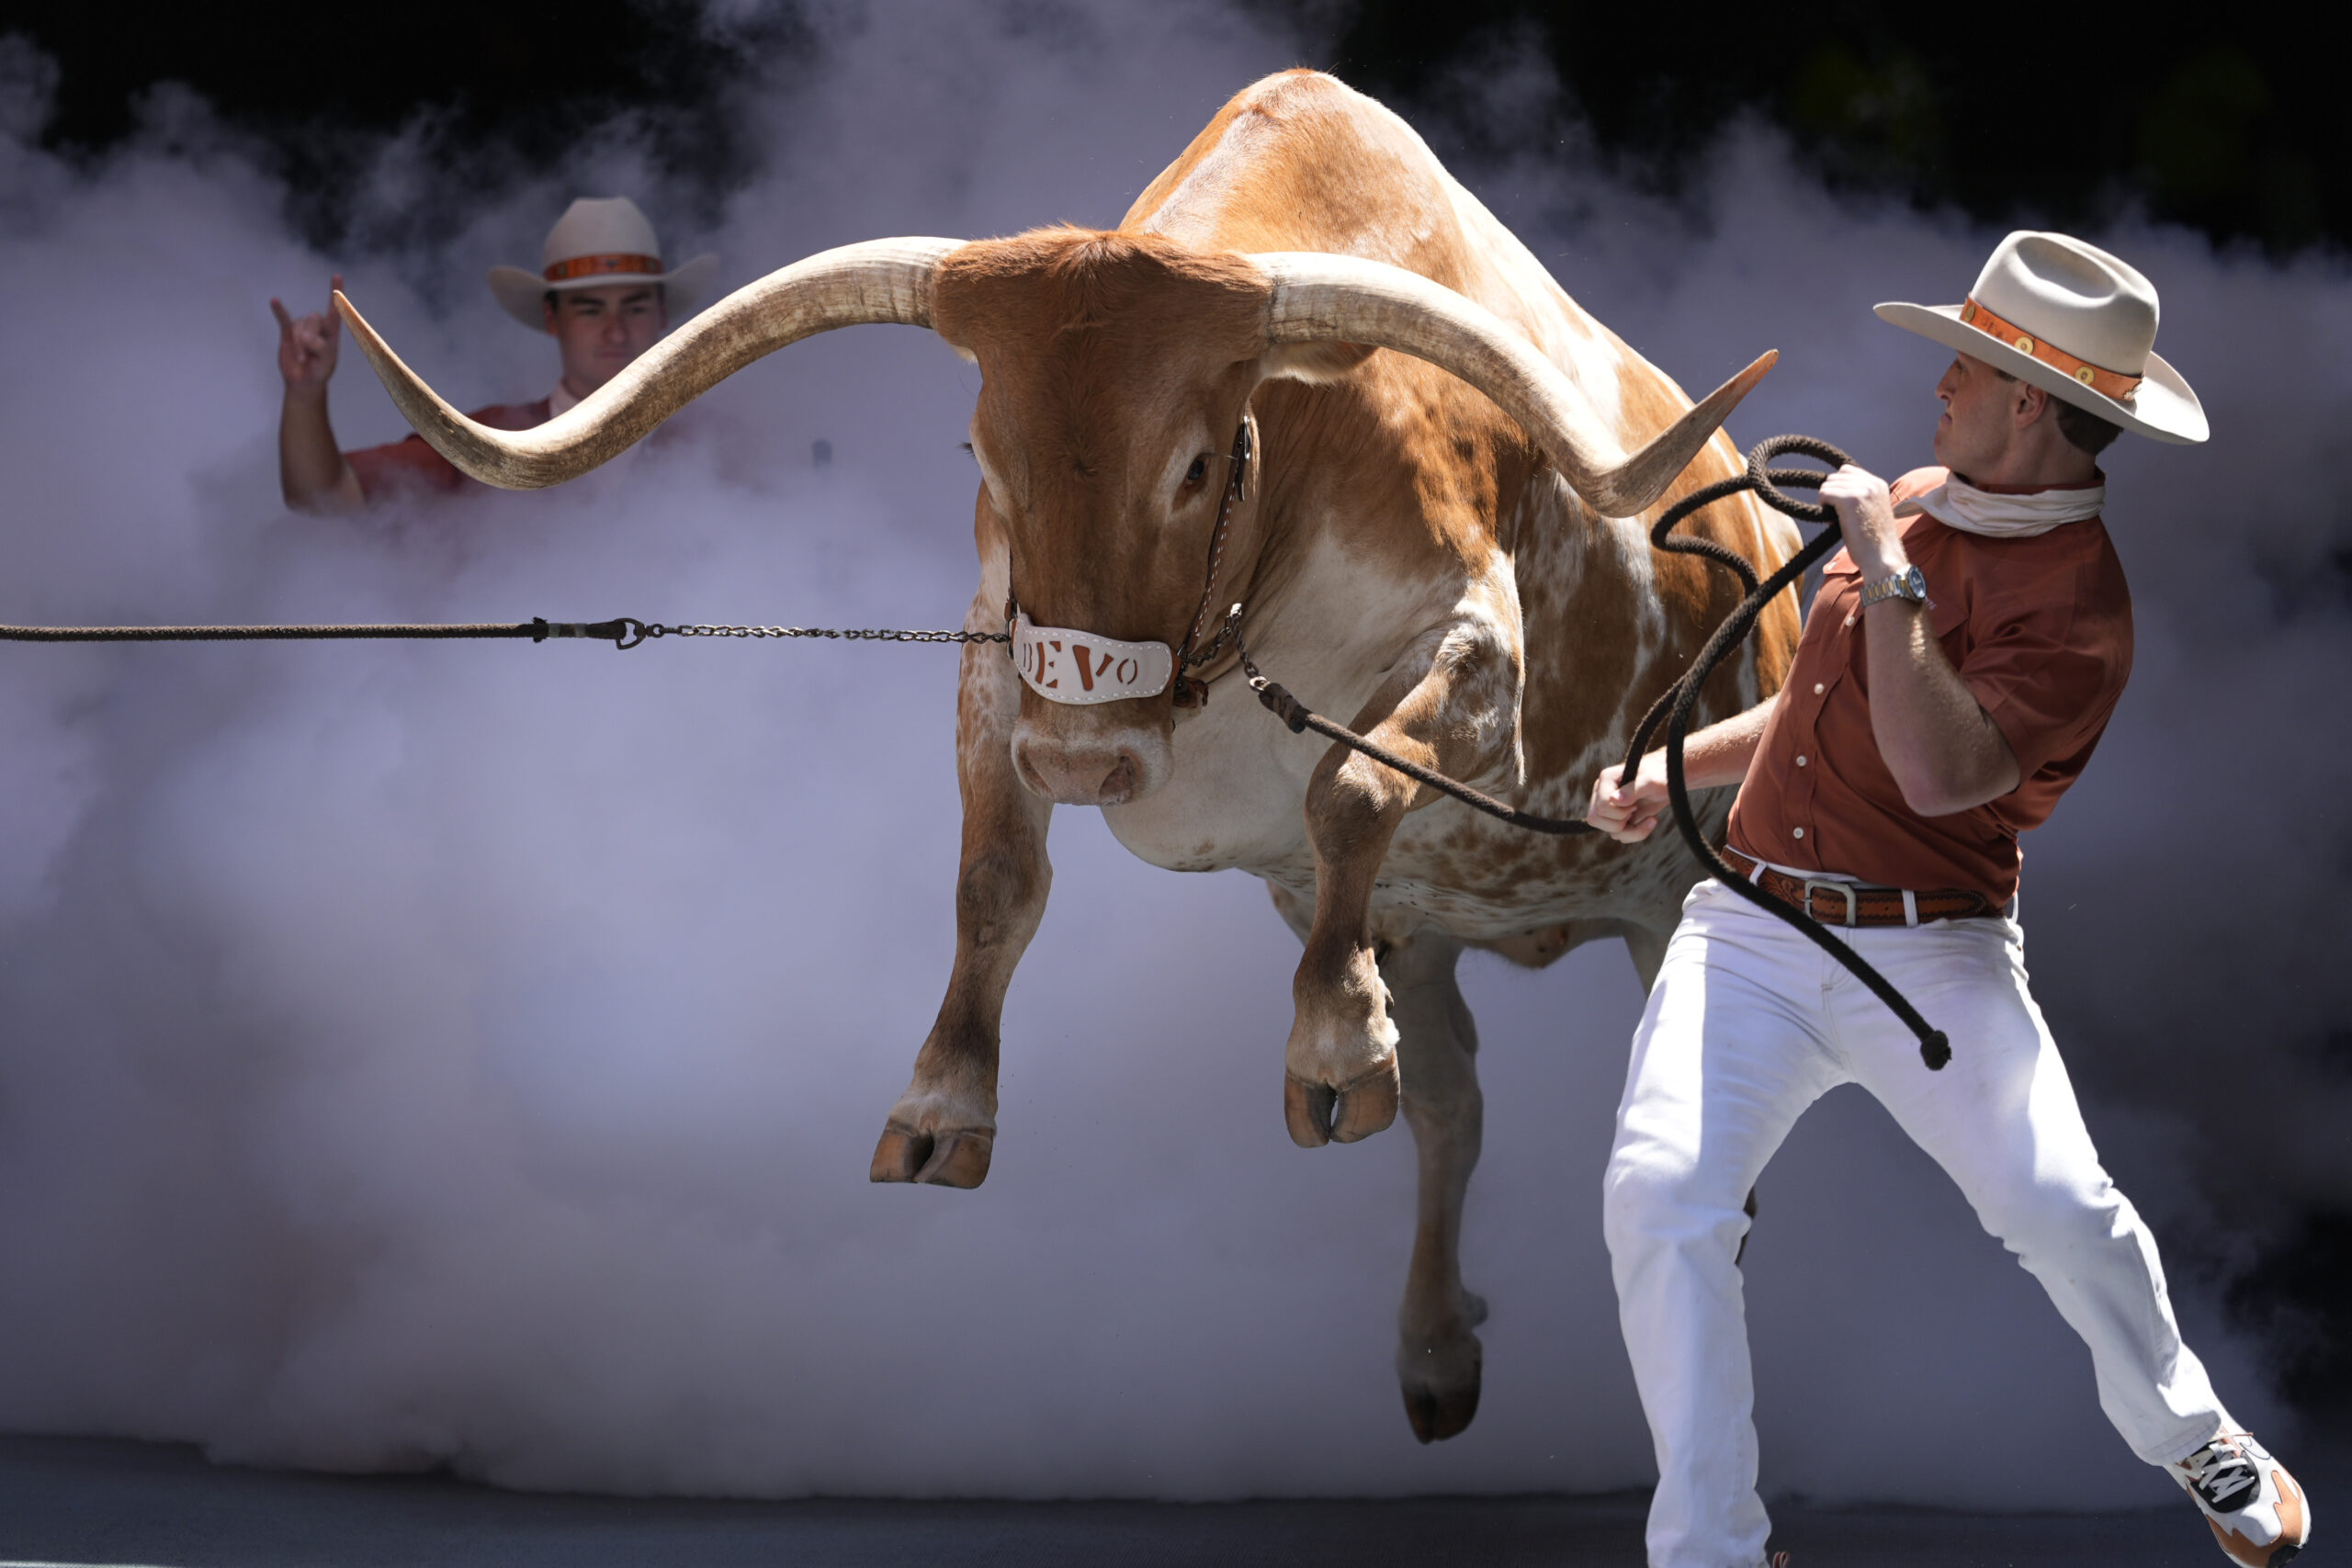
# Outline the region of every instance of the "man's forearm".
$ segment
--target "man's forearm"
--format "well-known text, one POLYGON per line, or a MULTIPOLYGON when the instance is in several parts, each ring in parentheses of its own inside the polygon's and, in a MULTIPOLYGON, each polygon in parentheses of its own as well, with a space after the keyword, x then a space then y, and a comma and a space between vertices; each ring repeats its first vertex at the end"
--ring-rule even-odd
MULTIPOLYGON (((1926 606, 1895 595, 1860 609, 1870 674, 1869 705, 1875 743, 1909 809, 1926 818, 1953 814, 2003 795, 2017 786, 2020 774, 2014 752, 1940 648, 1926 606)), ((1820 494, 1838 510, 1848 552, 1866 588, 1900 577, 1911 567, 1893 511, 1891 493, 1881 480, 1849 465, 1825 483, 1820 494)))
POLYGON ((1734 716, 1694 732, 1686 739, 1684 750, 1685 780, 1690 788, 1698 789, 1739 784, 1745 779, 1780 697, 1776 696, 1734 716))
POLYGON ((357 511, 365 500, 356 477, 339 449, 329 420, 323 388, 312 389, 288 387, 281 412, 280 446, 281 491, 289 509, 316 514, 357 511))
POLYGON ((1960 812, 2010 792, 2019 782, 2019 769, 2010 747, 1942 651, 1925 609, 1890 599, 1862 612, 1871 677, 1870 708, 1873 733, 1881 756, 1909 807, 1925 817, 1960 812))
MULTIPOLYGON (((1662 750, 1652 750, 1643 755, 1632 778, 1622 777, 1615 764, 1604 769, 1593 783, 1587 808, 1586 822, 1620 842, 1634 843, 1648 838, 1664 812, 1669 792, 1662 750)), ((1743 713, 1687 736, 1683 750, 1685 781, 1691 789, 1707 789, 1739 784, 1746 776, 1779 699, 1778 695, 1743 713)))

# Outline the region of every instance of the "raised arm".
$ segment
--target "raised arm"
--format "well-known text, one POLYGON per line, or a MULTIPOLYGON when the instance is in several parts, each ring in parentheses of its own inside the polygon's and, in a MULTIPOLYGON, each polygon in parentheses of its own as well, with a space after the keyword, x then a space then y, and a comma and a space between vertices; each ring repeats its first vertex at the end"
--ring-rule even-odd
MULTIPOLYGON (((1898 597, 1883 600, 1861 612, 1871 675, 1870 712, 1879 752, 1911 810, 1925 818, 1957 813, 2010 793, 2020 782, 2020 766, 2008 742, 1944 653, 1924 607, 1898 597)), ((1850 464, 1825 482, 1820 493, 1838 513, 1846 546, 1866 585, 1900 574, 1909 567, 1885 482, 1850 464)))
MULTIPOLYGON (((335 514, 357 511, 366 502, 356 476, 341 453, 327 413, 327 389, 337 361, 341 322, 332 310, 293 318, 279 299, 269 302, 281 330, 277 361, 285 385, 279 436, 281 490, 289 509, 313 514, 335 514)), ((331 287, 340 289, 343 279, 337 274, 331 287)))

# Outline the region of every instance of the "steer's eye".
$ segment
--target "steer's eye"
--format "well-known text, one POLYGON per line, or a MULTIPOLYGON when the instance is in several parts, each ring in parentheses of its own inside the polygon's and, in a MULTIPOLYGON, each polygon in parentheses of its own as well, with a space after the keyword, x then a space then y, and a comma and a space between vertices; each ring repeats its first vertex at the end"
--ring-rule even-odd
POLYGON ((1204 481, 1207 459, 1205 456, 1196 456, 1186 473, 1184 482, 1188 486, 1197 485, 1204 481))

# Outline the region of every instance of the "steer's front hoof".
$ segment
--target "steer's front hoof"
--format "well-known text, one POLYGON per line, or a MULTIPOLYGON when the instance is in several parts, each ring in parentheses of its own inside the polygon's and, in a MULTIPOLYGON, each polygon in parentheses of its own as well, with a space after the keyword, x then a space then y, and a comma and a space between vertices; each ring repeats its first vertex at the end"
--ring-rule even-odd
POLYGON ((878 1142, 869 1172, 872 1182, 913 1182, 963 1189, 978 1188, 985 1179, 992 1158, 993 1133, 980 1129, 950 1130, 933 1134, 892 1122, 878 1142))
POLYGON ((1285 1074, 1284 1108, 1288 1131, 1295 1144, 1305 1148, 1319 1147, 1329 1141, 1337 1092, 1328 1086, 1308 1082, 1293 1074, 1285 1074))
POLYGON ((1399 1074, 1394 1057, 1337 1089, 1286 1073, 1284 1093, 1285 1121, 1294 1142, 1303 1147, 1318 1147, 1329 1142, 1352 1143, 1388 1128, 1396 1117, 1399 1102, 1399 1074))
POLYGON ((969 1129, 944 1133, 935 1137, 933 1148, 914 1179, 921 1183, 968 1190, 980 1186, 988 1175, 992 1157, 993 1134, 987 1130, 969 1129))

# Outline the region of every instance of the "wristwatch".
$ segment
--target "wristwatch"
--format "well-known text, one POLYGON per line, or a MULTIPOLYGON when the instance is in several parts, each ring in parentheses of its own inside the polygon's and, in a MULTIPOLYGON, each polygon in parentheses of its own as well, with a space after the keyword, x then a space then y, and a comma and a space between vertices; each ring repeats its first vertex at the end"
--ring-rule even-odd
POLYGON ((1926 581, 1920 570, 1914 564, 1902 572, 1866 586, 1860 593, 1858 608, 1865 608, 1890 598, 1900 598, 1915 604, 1925 605, 1928 604, 1926 581))

